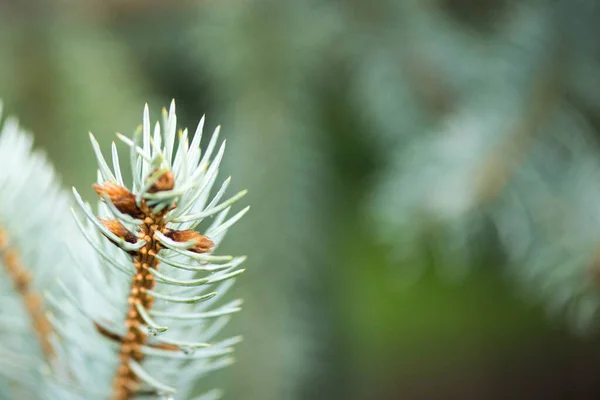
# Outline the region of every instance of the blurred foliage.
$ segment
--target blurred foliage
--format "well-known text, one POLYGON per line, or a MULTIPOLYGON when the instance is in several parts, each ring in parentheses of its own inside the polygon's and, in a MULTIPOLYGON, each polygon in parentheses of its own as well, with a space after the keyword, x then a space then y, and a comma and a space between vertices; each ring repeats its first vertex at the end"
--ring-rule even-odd
POLYGON ((600 102, 599 6, 592 1, 538 0, 319 1, 236 0, 168 3, 127 0, 46 3, 32 0, 25 2, 0 2, 0 92, 9 110, 19 114, 62 173, 66 183, 82 186, 94 165, 89 156, 86 131, 91 129, 107 147, 113 131, 131 131, 145 100, 155 109, 175 97, 184 125, 191 126, 206 111, 209 128, 221 122, 230 147, 229 168, 235 189, 250 188, 251 213, 225 245, 250 256, 249 273, 238 292, 247 301, 234 329, 245 333, 236 368, 213 377, 228 387, 228 397, 267 400, 323 398, 365 399, 370 398, 529 398, 532 390, 542 398, 591 398, 600 392, 594 377, 600 358, 584 354, 598 347, 594 341, 566 334, 566 329, 596 335, 592 326, 597 319, 597 251, 600 240, 598 121, 600 102))

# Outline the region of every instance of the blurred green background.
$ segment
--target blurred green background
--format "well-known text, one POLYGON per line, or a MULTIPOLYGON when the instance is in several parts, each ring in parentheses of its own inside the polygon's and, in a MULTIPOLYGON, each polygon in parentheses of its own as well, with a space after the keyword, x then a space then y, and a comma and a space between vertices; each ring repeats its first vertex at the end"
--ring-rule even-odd
POLYGON ((223 174, 232 174, 234 190, 248 187, 251 211, 223 245, 234 254, 248 254, 247 274, 239 280, 235 293, 245 299, 245 308, 228 329, 244 334, 235 366, 204 379, 205 388, 224 387, 228 399, 271 400, 322 399, 589 399, 600 397, 600 349, 595 328, 598 305, 595 269, 600 238, 600 154, 597 144, 600 122, 600 6, 596 1, 426 0, 327 0, 210 0, 165 2, 153 0, 15 1, 0 1, 0 94, 9 113, 18 116, 60 172, 65 186, 88 187, 89 198, 96 167, 86 132, 93 131, 106 152, 115 132, 131 133, 139 123, 144 102, 149 102, 155 121, 161 108, 175 98, 180 125, 192 128, 205 112, 210 130, 220 123, 229 145, 223 174))

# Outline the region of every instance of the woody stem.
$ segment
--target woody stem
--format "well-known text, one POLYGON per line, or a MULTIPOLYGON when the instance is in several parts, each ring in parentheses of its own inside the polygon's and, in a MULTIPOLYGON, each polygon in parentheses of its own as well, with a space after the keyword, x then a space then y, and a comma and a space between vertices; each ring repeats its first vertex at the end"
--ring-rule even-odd
POLYGON ((113 400, 130 400, 137 390, 138 378, 128 365, 131 360, 141 363, 144 357, 140 347, 148 341, 148 335, 140 330, 143 320, 137 309, 136 304, 148 310, 152 307, 154 300, 146 291, 153 289, 156 283, 152 274, 148 269, 152 268, 157 269, 160 261, 155 257, 161 247, 158 241, 154 239, 154 233, 165 229, 164 212, 156 215, 144 204, 141 209, 144 213, 143 223, 140 227, 140 238, 146 240, 146 245, 139 250, 133 257, 133 264, 136 270, 136 274, 132 279, 128 300, 128 311, 125 319, 126 333, 121 340, 120 361, 113 384, 114 393, 113 400))
POLYGON ((16 290, 20 295, 30 316, 32 323, 45 358, 49 361, 54 355, 54 350, 49 340, 52 329, 49 321, 45 314, 45 308, 41 297, 35 293, 31 286, 31 277, 29 271, 23 266, 17 251, 8 245, 5 232, 0 228, 0 250, 2 261, 9 276, 13 283, 16 290))

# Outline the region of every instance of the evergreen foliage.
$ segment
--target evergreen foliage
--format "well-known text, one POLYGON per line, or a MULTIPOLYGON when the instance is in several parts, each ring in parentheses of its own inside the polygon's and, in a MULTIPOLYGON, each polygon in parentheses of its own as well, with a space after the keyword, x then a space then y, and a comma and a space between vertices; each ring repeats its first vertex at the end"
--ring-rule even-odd
MULTIPOLYGON (((132 168, 131 191, 126 187, 115 142, 112 146, 111 169, 104 158, 99 145, 90 133, 92 144, 98 162, 98 183, 93 186, 100 198, 97 216, 74 188, 75 199, 82 213, 68 213, 69 200, 62 192, 43 156, 31 152, 31 138, 19 130, 16 120, 6 121, 0 139, 0 151, 8 173, 3 176, 2 263, 8 278, 2 280, 2 285, 15 286, 2 292, 1 328, 9 330, 2 347, 4 367, 2 371, 10 382, 0 386, 7 398, 29 397, 54 399, 109 398, 124 400, 140 395, 193 398, 198 377, 233 363, 233 346, 241 340, 240 335, 220 340, 215 339, 233 314, 241 310, 241 299, 223 302, 223 297, 243 269, 238 268, 246 257, 213 255, 228 230, 248 211, 248 207, 228 217, 232 205, 245 195, 246 190, 223 200, 231 179, 225 179, 211 197, 226 143, 219 144, 219 127, 215 130, 205 151, 199 151, 205 118, 200 121, 192 139, 188 137, 188 130, 178 130, 174 101, 169 111, 163 110, 163 126, 157 123, 151 133, 148 106, 144 111, 143 123, 132 139, 118 135, 128 146, 132 168), (48 309, 41 301, 42 292, 47 295, 48 309), (74 231, 73 217, 81 232, 74 231), (37 373, 48 385, 41 385, 37 373)), ((198 399, 218 399, 222 392, 213 389, 198 399)))
POLYGON ((66 282, 72 284, 72 260, 67 246, 85 253, 86 247, 69 212, 70 197, 61 188, 55 172, 43 153, 32 149, 33 137, 21 128, 16 118, 7 118, 0 126, 0 168, 3 172, 0 178, 0 274, 0 334, 0 398, 12 399, 23 398, 60 398, 55 396, 49 379, 52 375, 64 377, 65 367, 54 348, 57 338, 48 318, 48 305, 43 293, 56 289, 56 277, 60 276, 66 282))

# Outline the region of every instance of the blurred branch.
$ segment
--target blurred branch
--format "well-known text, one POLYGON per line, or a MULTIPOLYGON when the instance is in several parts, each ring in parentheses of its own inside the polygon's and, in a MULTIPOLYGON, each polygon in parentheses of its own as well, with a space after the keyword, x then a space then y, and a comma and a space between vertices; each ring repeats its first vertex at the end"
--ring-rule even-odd
POLYGON ((512 131, 502 135, 502 142, 493 148, 491 152, 486 155, 481 166, 476 171, 475 181, 477 204, 481 206, 495 198, 506 185, 514 171, 526 155, 528 150, 532 144, 535 136, 543 126, 547 124, 561 99, 563 93, 562 80, 564 70, 560 59, 555 56, 546 62, 539 73, 535 74, 528 94, 524 95, 530 99, 524 105, 522 117, 514 122, 512 131))

